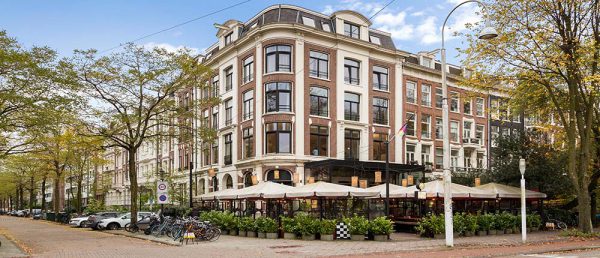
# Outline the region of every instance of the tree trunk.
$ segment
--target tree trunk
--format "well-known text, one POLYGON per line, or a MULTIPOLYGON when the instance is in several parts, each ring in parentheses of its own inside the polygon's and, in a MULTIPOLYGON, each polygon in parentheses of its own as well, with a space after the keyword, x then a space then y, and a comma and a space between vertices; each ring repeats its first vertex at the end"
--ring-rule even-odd
POLYGON ((44 211, 46 210, 46 201, 45 196, 46 190, 46 186, 45 186, 47 178, 45 175, 42 180, 41 193, 42 197, 41 202, 41 210, 44 211))
POLYGON ((54 213, 58 213, 60 210, 59 203, 60 203, 58 199, 59 199, 59 179, 57 178, 55 178, 53 182, 53 192, 52 197, 53 211, 54 213))
POLYGON ((80 214, 81 214, 82 210, 82 177, 81 175, 78 179, 77 186, 78 186, 77 190, 76 203, 77 213, 80 214))
POLYGON ((35 197, 34 194, 34 187, 35 187, 34 183, 34 178, 32 175, 30 178, 29 196, 29 214, 34 214, 32 213, 33 209, 35 197))
POLYGON ((136 165, 136 155, 137 149, 133 148, 128 151, 128 167, 130 183, 130 204, 131 210, 131 223, 137 223, 137 218, 138 206, 137 208, 138 194, 137 176, 136 165))

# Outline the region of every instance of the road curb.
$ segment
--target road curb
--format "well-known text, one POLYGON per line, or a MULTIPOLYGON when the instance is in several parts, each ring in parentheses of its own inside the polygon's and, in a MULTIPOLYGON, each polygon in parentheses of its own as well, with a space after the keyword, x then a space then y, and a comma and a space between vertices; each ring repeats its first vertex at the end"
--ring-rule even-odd
POLYGON ((128 233, 116 231, 97 231, 99 232, 108 234, 122 236, 137 239, 149 241, 157 243, 171 246, 175 246, 179 247, 182 246, 181 244, 163 241, 157 239, 147 238, 141 236, 133 235, 128 233))
MULTIPOLYGON (((573 247, 558 248, 549 250, 537 251, 530 251, 519 253, 519 255, 523 255, 540 254, 554 252, 568 252, 586 250, 600 249, 600 245, 595 245, 591 246, 587 246, 573 247)), ((508 255, 502 255, 498 254, 500 255, 486 256, 480 256, 483 257, 505 257, 508 255)))

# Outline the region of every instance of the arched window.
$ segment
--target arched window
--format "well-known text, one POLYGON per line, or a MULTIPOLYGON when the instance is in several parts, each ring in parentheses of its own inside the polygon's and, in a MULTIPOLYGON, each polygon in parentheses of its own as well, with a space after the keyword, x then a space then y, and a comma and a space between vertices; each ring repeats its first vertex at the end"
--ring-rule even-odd
POLYGON ((213 191, 219 191, 219 181, 216 176, 214 177, 213 177, 212 181, 213 187, 213 191))
POLYGON ((267 171, 266 177, 267 181, 270 181, 283 184, 292 186, 293 184, 292 178, 292 174, 291 172, 287 170, 283 170, 279 169, 280 170, 271 170, 267 171))
POLYGON ((244 187, 249 187, 253 185, 252 178, 252 172, 246 172, 244 175, 244 187))
POLYGON ((198 191, 198 195, 205 194, 205 181, 204 179, 200 179, 198 182, 198 186, 197 187, 198 191))
POLYGON ((233 180, 231 176, 232 175, 227 174, 225 176, 224 174, 223 180, 225 183, 225 189, 232 189, 233 187, 233 180))

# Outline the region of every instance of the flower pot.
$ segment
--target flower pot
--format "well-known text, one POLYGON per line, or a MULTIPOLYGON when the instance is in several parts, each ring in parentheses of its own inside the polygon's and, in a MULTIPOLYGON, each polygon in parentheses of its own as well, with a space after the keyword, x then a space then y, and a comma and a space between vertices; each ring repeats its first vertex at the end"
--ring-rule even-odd
POLYGON ((497 231, 495 230, 488 230, 488 235, 497 235, 497 231))
POLYGON ((532 228, 527 228, 526 231, 527 229, 527 233, 528 233, 532 232, 532 228))
POLYGON ((277 239, 278 237, 278 233, 266 233, 266 238, 269 239, 277 239))
POLYGON ((474 232, 468 231, 467 231, 463 234, 467 237, 470 237, 474 235, 474 232))
POLYGON ((224 235, 228 235, 229 234, 229 230, 221 230, 221 234, 224 235))
POLYGON ((315 234, 308 234, 306 235, 302 235, 302 240, 315 240, 315 234))
POLYGON ((239 236, 246 237, 247 235, 246 231, 239 231, 239 236))
POLYGON ((487 231, 478 231, 476 232, 478 236, 486 236, 487 235, 487 231))
POLYGON ((333 241, 334 239, 334 235, 332 234, 321 234, 320 236, 320 240, 327 241, 333 241))
POLYGON ((247 231, 246 234, 247 237, 255 237, 253 238, 257 237, 257 233, 253 231, 247 231))
POLYGON ((266 233, 264 232, 258 232, 257 235, 258 238, 266 238, 266 233))
POLYGON ((433 238, 436 239, 443 239, 445 238, 445 234, 434 234, 433 238))
POLYGON ((530 230, 533 232, 537 232, 540 230, 538 229, 540 228, 534 227, 530 230))
POLYGON ((388 241, 388 235, 374 235, 374 241, 388 241))
POLYGON ((236 230, 230 230, 229 233, 229 235, 234 236, 238 235, 238 231, 236 230))
POLYGON ((284 239, 296 239, 296 235, 295 233, 291 233, 285 232, 284 235, 284 239))
POLYGON ((496 229, 497 235, 503 235, 504 234, 504 230, 497 230, 496 229))
POLYGON ((512 234, 513 232, 512 228, 510 229, 505 229, 504 233, 507 234, 512 234))
POLYGON ((351 240, 354 241, 364 241, 365 237, 365 236, 361 234, 362 235, 356 235, 352 234, 351 236, 351 240))

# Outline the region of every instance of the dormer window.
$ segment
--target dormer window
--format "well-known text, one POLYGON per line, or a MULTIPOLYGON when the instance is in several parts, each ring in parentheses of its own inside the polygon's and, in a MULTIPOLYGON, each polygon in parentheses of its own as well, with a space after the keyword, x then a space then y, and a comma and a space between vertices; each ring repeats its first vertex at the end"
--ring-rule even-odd
POLYGON ((426 67, 431 68, 432 66, 432 59, 427 57, 422 57, 422 60, 421 65, 426 67))
POLYGON ((331 28, 330 24, 326 22, 322 22, 322 26, 323 30, 327 32, 331 32, 331 28))
POLYGON ((360 28, 358 25, 346 22, 344 24, 344 33, 345 35, 350 37, 359 39, 360 37, 360 28))
POLYGON ((233 32, 228 33, 230 34, 225 35, 224 39, 225 45, 226 46, 232 43, 232 38, 233 32))
POLYGON ((315 27, 315 23, 314 19, 307 17, 302 17, 302 20, 303 24, 311 27, 315 27))
POLYGON ((378 45, 381 45, 380 38, 376 36, 370 36, 370 42, 378 45))

